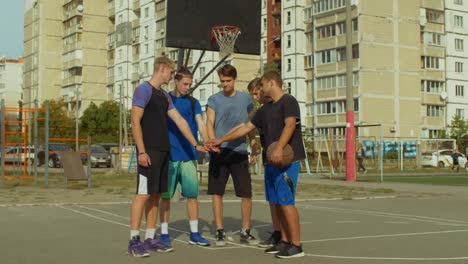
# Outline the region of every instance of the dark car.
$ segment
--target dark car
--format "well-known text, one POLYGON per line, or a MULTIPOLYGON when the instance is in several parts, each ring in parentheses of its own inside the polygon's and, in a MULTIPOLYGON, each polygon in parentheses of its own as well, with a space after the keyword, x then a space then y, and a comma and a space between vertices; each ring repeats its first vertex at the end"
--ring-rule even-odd
MULTIPOLYGON (((91 167, 98 167, 102 165, 107 167, 110 168, 112 164, 111 161, 111 156, 102 145, 92 145, 90 146, 91 150, 89 154, 91 165, 91 167)), ((83 165, 88 163, 88 145, 82 145, 84 146, 80 146, 80 153, 83 165)))
MULTIPOLYGON (((61 167, 62 165, 61 158, 59 152, 60 151, 71 151, 71 147, 67 144, 61 143, 51 143, 50 142, 48 152, 49 150, 49 158, 47 162, 48 166, 52 168, 55 167, 61 167)), ((45 153, 44 148, 37 153, 37 157, 39 161, 39 165, 45 164, 45 153)))

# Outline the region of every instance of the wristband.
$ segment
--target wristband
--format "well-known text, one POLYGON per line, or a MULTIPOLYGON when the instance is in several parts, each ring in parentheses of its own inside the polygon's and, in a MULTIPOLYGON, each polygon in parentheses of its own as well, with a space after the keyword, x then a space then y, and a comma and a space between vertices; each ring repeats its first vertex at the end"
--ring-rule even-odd
POLYGON ((145 153, 147 152, 142 152, 137 155, 140 155, 147 154, 145 153))

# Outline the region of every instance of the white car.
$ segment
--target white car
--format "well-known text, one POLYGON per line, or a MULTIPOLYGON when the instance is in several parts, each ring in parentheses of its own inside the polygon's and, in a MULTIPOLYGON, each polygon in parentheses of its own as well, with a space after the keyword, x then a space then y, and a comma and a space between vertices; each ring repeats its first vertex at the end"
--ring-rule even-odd
POLYGON ((23 164, 26 158, 27 164, 33 164, 33 163, 35 159, 35 154, 34 147, 29 145, 26 149, 26 153, 23 146, 15 146, 5 151, 5 163, 12 163, 23 164))
MULTIPOLYGON (((440 168, 447 167, 451 167, 453 163, 453 160, 451 156, 453 154, 453 150, 447 149, 443 149, 445 150, 440 150, 435 152, 429 153, 422 153, 421 158, 421 165, 423 166, 442 167, 440 168)), ((460 154, 459 160, 459 164, 462 168, 468 165, 466 156, 464 154, 460 154)))

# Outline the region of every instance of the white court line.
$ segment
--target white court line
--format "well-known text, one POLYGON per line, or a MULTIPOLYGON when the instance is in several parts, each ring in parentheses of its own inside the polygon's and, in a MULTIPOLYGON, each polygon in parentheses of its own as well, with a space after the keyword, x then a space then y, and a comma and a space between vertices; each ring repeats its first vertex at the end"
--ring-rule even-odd
POLYGON ((468 259, 468 257, 458 257, 436 258, 423 258, 417 257, 413 258, 393 257, 371 257, 349 256, 343 256, 327 255, 311 254, 307 254, 306 252, 305 256, 312 257, 328 258, 339 259, 349 259, 370 260, 393 260, 414 261, 432 261, 453 260, 463 260, 468 259))
POLYGON ((425 216, 411 215, 391 213, 386 212, 372 211, 360 210, 340 208, 309 205, 298 205, 302 208, 315 209, 322 209, 330 211, 343 212, 352 212, 357 213, 374 216, 387 217, 400 218, 404 219, 417 221, 422 222, 427 222, 437 224, 442 224, 446 225, 449 224, 468 225, 468 222, 464 221, 441 218, 438 218, 425 216))
POLYGON ((410 222, 396 221, 385 221, 382 223, 387 224, 410 224, 410 222))
POLYGON ((131 202, 96 202, 90 203, 92 202, 86 203, 35 203, 15 204, 0 204, 0 208, 9 207, 23 207, 42 206, 57 206, 76 205, 114 205, 127 204, 131 204, 131 202))
POLYGON ((348 237, 336 238, 322 239, 312 240, 302 241, 302 243, 313 243, 317 242, 336 241, 350 240, 359 239, 365 239, 376 238, 391 237, 410 236, 427 235, 438 234, 455 233, 468 232, 468 229, 463 229, 462 230, 458 230, 436 231, 424 232, 412 233, 408 233, 390 234, 382 235, 364 236, 348 237))
MULTIPOLYGON (((85 212, 61 206, 57 206, 57 207, 74 212, 80 214, 93 218, 104 221, 116 224, 130 228, 130 225, 99 217, 85 212)), ((209 250, 231 249, 242 248, 254 248, 256 249, 258 247, 247 246, 249 245, 243 245, 227 241, 226 242, 227 244, 231 244, 235 246, 227 247, 212 247, 198 246, 198 247, 209 250)), ((83 206, 77 206, 85 209, 102 213, 121 218, 128 220, 131 220, 127 217, 123 216, 109 212, 97 209, 87 207, 83 206)), ((187 234, 189 234, 188 232, 172 228, 168 228, 171 230, 187 234)), ((173 238, 172 240, 186 244, 189 242, 187 241, 173 238)), ((214 240, 213 238, 207 237, 207 239, 214 240)), ((140 231, 144 231, 146 230, 140 229, 140 231)))

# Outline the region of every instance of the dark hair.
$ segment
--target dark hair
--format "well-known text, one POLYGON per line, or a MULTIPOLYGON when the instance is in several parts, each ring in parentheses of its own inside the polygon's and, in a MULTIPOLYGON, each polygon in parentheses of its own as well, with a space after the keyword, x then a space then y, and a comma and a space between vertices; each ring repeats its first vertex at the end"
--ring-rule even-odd
POLYGON ((270 72, 266 72, 261 78, 262 80, 266 80, 268 81, 272 80, 276 82, 280 87, 281 85, 282 87, 283 83, 282 79, 280 75, 277 71, 268 71, 270 72))
POLYGON ((174 79, 176 80, 180 80, 185 77, 193 78, 193 75, 191 71, 186 67, 182 67, 180 68, 179 68, 175 75, 174 79))
POLYGON ((219 76, 224 76, 231 77, 235 79, 237 78, 237 71, 235 67, 229 64, 227 64, 223 66, 219 68, 218 68, 217 72, 219 76))
POLYGON ((260 83, 261 79, 257 77, 250 81, 247 87, 248 91, 251 93, 253 92, 254 88, 258 87, 259 85, 260 87, 260 83))

